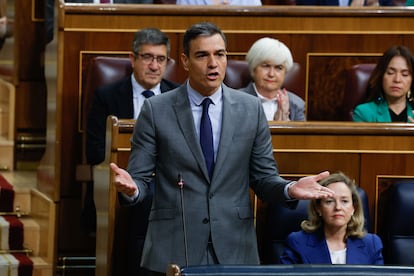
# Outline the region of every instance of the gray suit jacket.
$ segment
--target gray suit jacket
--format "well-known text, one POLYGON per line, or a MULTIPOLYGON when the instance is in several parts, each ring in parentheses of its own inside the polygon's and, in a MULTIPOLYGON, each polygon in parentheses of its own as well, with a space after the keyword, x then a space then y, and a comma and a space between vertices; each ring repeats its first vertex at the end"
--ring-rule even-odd
POLYGON ((277 201, 289 205, 284 196, 284 188, 288 181, 278 176, 277 166, 274 159, 269 128, 260 101, 256 98, 223 85, 223 98, 222 131, 213 175, 210 181, 194 123, 185 83, 178 88, 147 100, 143 106, 135 127, 131 142, 132 151, 127 169, 137 184, 140 191, 137 203, 146 196, 153 171, 155 174, 155 192, 149 220, 149 226, 143 251, 142 266, 154 271, 165 272, 169 263, 175 263, 182 266, 186 265, 180 191, 177 181, 179 173, 184 180, 183 197, 188 249, 189 265, 200 265, 210 237, 220 264, 259 264, 253 211, 249 195, 249 184, 261 199, 268 201, 277 201))
MULTIPOLYGON (((288 91, 289 99, 289 105, 290 109, 289 118, 292 121, 305 121, 305 115, 304 111, 305 107, 305 104, 302 98, 293 93, 288 91)), ((257 97, 257 95, 252 82, 249 85, 244 88, 240 89, 240 90, 257 97)))

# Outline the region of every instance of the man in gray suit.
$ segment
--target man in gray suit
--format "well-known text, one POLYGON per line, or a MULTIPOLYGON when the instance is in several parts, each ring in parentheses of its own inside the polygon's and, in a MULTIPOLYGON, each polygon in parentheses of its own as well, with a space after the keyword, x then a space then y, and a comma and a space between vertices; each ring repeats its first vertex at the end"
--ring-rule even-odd
POLYGON ((112 163, 111 168, 115 174, 114 182, 124 201, 134 205, 144 199, 149 190, 148 186, 155 172, 155 190, 143 254, 142 265, 152 271, 154 275, 165 273, 168 264, 173 263, 183 266, 206 264, 259 264, 253 209, 250 202, 249 187, 264 201, 278 201, 287 206, 295 206, 295 199, 325 198, 334 195, 331 190, 316 183, 327 176, 329 172, 303 178, 294 183, 279 176, 273 153, 270 133, 260 100, 256 97, 231 89, 223 84, 227 63, 225 35, 212 23, 200 23, 192 26, 186 31, 183 43, 184 51, 180 59, 188 73, 188 80, 181 86, 169 92, 146 100, 137 121, 131 141, 131 153, 127 171, 112 163), (206 116, 210 119, 212 135, 211 151, 203 151, 204 131, 199 125, 204 125, 206 116), (201 106, 207 99, 211 104, 206 108, 201 106), (213 160, 206 158, 213 151, 213 160))

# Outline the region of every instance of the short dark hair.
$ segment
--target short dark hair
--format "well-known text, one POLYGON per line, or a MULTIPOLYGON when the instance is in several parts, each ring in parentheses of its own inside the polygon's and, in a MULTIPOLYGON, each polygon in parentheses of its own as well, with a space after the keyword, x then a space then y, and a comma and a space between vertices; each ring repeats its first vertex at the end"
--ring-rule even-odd
POLYGON ((189 46, 190 42, 200 36, 212 36, 219 33, 223 40, 226 45, 226 38, 224 34, 215 24, 208 22, 200 22, 202 23, 197 23, 193 25, 185 32, 183 40, 183 51, 186 56, 188 56, 190 51, 189 46))
POLYGON ((165 45, 167 48, 167 56, 171 55, 170 54, 170 41, 168 36, 157 28, 146 28, 139 30, 134 34, 134 38, 132 44, 132 52, 137 55, 143 45, 165 45))
MULTIPOLYGON (((368 82, 367 91, 368 98, 367 101, 380 101, 384 99, 383 77, 392 58, 396 56, 400 56, 406 60, 411 75, 413 74, 414 66, 414 57, 410 50, 405 46, 400 45, 396 45, 387 49, 379 59, 377 64, 372 73, 370 78, 368 82)), ((413 93, 411 93, 409 101, 410 101, 412 105, 413 100, 413 93)), ((414 80, 411 84, 411 91, 414 91, 414 80)))

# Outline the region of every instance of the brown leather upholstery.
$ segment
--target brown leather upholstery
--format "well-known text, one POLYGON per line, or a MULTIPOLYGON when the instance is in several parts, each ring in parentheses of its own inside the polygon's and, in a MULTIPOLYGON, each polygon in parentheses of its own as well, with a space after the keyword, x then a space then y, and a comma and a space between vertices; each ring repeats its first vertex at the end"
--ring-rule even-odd
POLYGON ((346 79, 344 100, 342 106, 342 110, 340 110, 341 118, 345 121, 352 121, 353 110, 355 106, 363 102, 366 98, 366 91, 369 79, 374 68, 375 68, 376 64, 372 63, 365 64, 357 64, 351 67, 346 70, 346 79))
POLYGON ((304 93, 301 88, 305 86, 300 82, 301 68, 300 64, 295 62, 294 62, 292 67, 289 71, 285 77, 285 79, 283 85, 287 90, 293 92, 299 96, 304 95, 304 93))
MULTIPOLYGON (((233 88, 238 89, 245 87, 250 83, 252 79, 250 73, 247 61, 241 60, 228 60, 227 65, 226 75, 224 81, 226 85, 233 88)), ((284 86, 286 89, 299 95, 302 95, 300 90, 301 90, 299 82, 300 74, 300 64, 294 63, 291 69, 285 77, 284 86)))
POLYGON ((96 89, 101 86, 103 86, 117 81, 123 78, 132 73, 131 64, 129 58, 115 57, 111 57, 99 56, 92 59, 89 64, 87 68, 86 78, 84 84, 84 88, 82 92, 82 125, 86 127, 86 117, 96 89))
POLYGON ((249 84, 251 80, 251 76, 249 70, 248 64, 246 61, 242 60, 232 60, 228 59, 227 64, 226 75, 224 79, 224 83, 228 86, 235 89, 239 89, 244 87, 248 85, 249 84))

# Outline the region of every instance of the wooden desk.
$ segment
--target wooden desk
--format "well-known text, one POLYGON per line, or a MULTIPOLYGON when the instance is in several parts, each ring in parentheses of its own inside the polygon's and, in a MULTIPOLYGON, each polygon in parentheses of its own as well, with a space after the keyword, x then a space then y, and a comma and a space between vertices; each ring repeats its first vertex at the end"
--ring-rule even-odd
MULTIPOLYGON (((75 180, 75 166, 81 162, 82 150, 82 133, 80 105, 83 81, 83 70, 90 58, 97 55, 124 55, 128 53, 133 34, 138 29, 149 26, 158 27, 169 35, 171 42, 171 56, 179 63, 183 33, 191 24, 202 21, 214 21, 227 35, 229 59, 243 59, 252 42, 263 36, 275 37, 286 43, 291 50, 295 61, 301 64, 303 70, 301 80, 303 94, 306 104, 308 120, 314 121, 335 120, 337 107, 346 96, 344 74, 347 67, 360 62, 374 62, 385 49, 394 44, 404 44, 414 50, 414 10, 403 7, 369 7, 363 8, 279 6, 244 7, 205 7, 165 5, 112 5, 108 6, 67 4, 60 0, 58 11, 58 73, 56 103, 48 109, 54 111, 55 125, 48 126, 48 144, 39 179, 39 189, 60 204, 60 227, 57 233, 57 252, 90 251, 89 245, 83 242, 81 231, 64 231, 79 223, 81 200, 81 185, 75 180)), ((311 173, 324 169, 336 169, 338 164, 348 173, 357 176, 362 185, 374 185, 379 167, 382 174, 407 174, 411 155, 399 150, 397 155, 381 149, 363 154, 348 148, 352 142, 339 140, 338 147, 343 145, 344 149, 340 154, 334 149, 325 149, 307 162, 301 156, 310 157, 313 148, 302 154, 288 144, 286 149, 294 152, 283 152, 283 141, 276 140, 277 157, 283 174, 311 173)), ((181 82, 187 77, 182 69, 178 75, 181 82)), ((328 134, 308 139, 314 143, 328 134)), ((385 146, 398 148, 397 141, 385 146)), ((376 195, 371 189, 371 202, 376 195)), ((365 140, 369 140, 376 136, 366 136, 365 140)), ((364 140, 357 143, 370 144, 364 140)), ((300 135, 294 139, 301 140, 300 135)))
POLYGON ((317 173, 327 169, 332 172, 341 171, 355 179, 356 183, 366 191, 369 199, 370 213, 374 227, 373 231, 377 233, 378 201, 380 193, 392 185, 393 179, 407 178, 414 177, 414 173, 411 167, 414 161, 414 145, 413 141, 414 129, 412 124, 351 123, 322 122, 292 122, 288 123, 270 123, 270 128, 276 159, 279 165, 280 173, 286 176, 302 176, 317 173))
MULTIPOLYGON (((361 186, 368 194, 371 222, 374 226, 373 233, 382 230, 377 228, 377 217, 382 215, 378 212, 378 202, 380 194, 392 185, 393 181, 403 178, 413 178, 411 165, 414 161, 414 125, 408 124, 345 123, 329 122, 270 122, 269 127, 272 137, 275 158, 278 162, 280 174, 285 177, 294 178, 315 174, 325 170, 333 172, 341 171, 355 179, 357 185, 361 186)), ((115 269, 116 273, 121 273, 122 265, 111 266, 111 254, 116 254, 118 260, 122 260, 122 251, 114 250, 113 245, 122 248, 122 240, 116 240, 116 232, 122 230, 122 214, 116 203, 116 193, 108 167, 109 162, 116 162, 122 167, 126 167, 130 149, 129 137, 131 137, 134 124, 134 120, 118 120, 113 117, 108 120, 107 145, 107 153, 105 162, 95 168, 94 176, 102 185, 95 185, 95 197, 98 214, 97 251, 97 275, 106 275, 111 269, 115 269)), ((259 247, 266 221, 266 205, 259 200, 255 200, 256 223, 259 247)))

